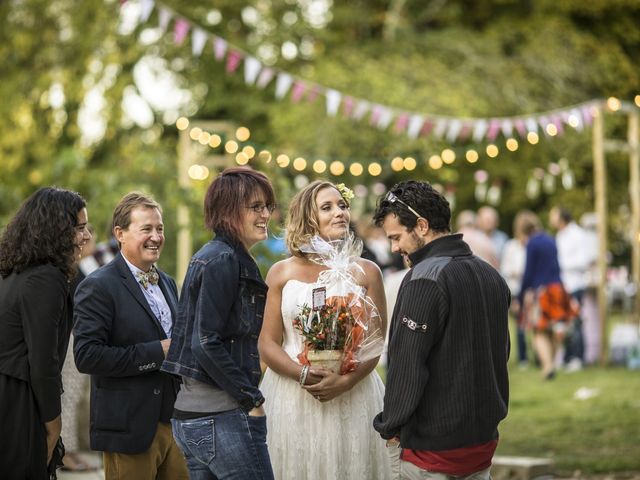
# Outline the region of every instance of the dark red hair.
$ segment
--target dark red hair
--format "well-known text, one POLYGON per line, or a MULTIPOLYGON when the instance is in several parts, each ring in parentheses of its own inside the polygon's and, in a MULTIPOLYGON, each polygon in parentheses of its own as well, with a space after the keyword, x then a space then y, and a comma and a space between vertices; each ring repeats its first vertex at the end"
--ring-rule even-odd
POLYGON ((220 175, 213 180, 206 193, 204 201, 204 217, 206 227, 217 234, 224 233, 239 242, 242 235, 243 221, 245 209, 260 191, 264 194, 266 205, 275 205, 275 195, 270 180, 264 174, 249 167, 233 167, 224 170, 220 175))

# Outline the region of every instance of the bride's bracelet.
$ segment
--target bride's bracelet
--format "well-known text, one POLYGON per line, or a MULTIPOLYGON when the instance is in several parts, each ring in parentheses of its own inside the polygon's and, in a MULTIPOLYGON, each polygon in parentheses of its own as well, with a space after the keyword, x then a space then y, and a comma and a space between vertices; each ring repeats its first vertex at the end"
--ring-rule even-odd
POLYGON ((300 373, 299 382, 300 386, 304 386, 305 384, 309 369, 309 365, 303 365, 302 369, 300 373))

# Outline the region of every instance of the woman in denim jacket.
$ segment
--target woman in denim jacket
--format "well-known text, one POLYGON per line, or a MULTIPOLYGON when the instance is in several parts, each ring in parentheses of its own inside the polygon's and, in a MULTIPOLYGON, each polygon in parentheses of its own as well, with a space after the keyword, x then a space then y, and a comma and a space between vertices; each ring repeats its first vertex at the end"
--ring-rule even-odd
POLYGON ((228 168, 214 180, 207 191, 204 204, 206 226, 217 235, 192 257, 182 289, 177 320, 173 328, 172 343, 162 370, 182 376, 183 382, 176 401, 172 422, 174 437, 185 454, 192 479, 272 479, 273 475, 266 443, 266 419, 263 407, 264 398, 258 388, 261 373, 257 344, 262 322, 267 288, 255 262, 248 251, 254 244, 267 238, 267 225, 275 204, 274 192, 268 178, 263 174, 246 167, 228 168))

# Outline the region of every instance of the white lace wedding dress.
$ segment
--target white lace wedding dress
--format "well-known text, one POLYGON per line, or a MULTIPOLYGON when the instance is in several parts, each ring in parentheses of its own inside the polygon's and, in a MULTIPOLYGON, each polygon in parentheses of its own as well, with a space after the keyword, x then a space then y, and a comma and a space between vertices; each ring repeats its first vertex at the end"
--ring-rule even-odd
MULTIPOLYGON (((268 431, 267 442, 276 480, 354 480, 386 479, 391 477, 389 459, 384 442, 373 428, 372 423, 373 417, 383 409, 384 386, 378 374, 374 371, 347 392, 328 402, 322 403, 316 400, 293 379, 283 377, 269 369, 265 373, 260 388, 265 398, 268 431)), ((288 280, 282 291, 282 315, 284 323, 283 348, 294 361, 298 362, 297 355, 303 350, 303 338, 293 327, 292 321, 304 303, 310 304, 313 285, 295 280, 288 280)))

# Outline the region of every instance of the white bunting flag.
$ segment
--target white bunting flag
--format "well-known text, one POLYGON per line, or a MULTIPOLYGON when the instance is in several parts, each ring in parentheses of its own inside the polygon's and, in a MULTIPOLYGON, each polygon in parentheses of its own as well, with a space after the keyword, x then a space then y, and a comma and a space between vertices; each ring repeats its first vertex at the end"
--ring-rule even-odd
POLYGON ((387 128, 390 124, 393 118, 394 114, 392 109, 381 105, 380 111, 380 115, 378 119, 377 126, 378 128, 383 130, 387 128))
POLYGON ((356 104, 352 114, 353 118, 357 120, 362 120, 370 108, 370 103, 364 100, 359 100, 356 104))
POLYGON ((274 69, 267 67, 261 70, 257 80, 256 85, 258 88, 263 89, 268 85, 273 78, 275 74, 274 69))
POLYGON ((166 31, 173 14, 170 10, 163 6, 159 6, 159 27, 162 31, 166 31))
POLYGON ((449 127, 447 131, 446 138, 448 142, 453 143, 455 142, 462 128, 462 121, 458 119, 452 119, 449 123, 449 127))
POLYGON ((473 137, 474 142, 480 142, 484 137, 488 129, 489 124, 486 119, 481 119, 476 121, 473 129, 472 139, 473 137))
POLYGON ((436 120, 435 125, 432 131, 432 134, 437 138, 442 138, 446 131, 448 126, 448 120, 443 118, 440 118, 436 120))
POLYGON ((326 101, 326 105, 327 115, 331 116, 335 116, 337 113, 341 102, 342 96, 340 92, 332 89, 328 89, 325 93, 326 101))
POLYGON ((215 36, 213 40, 214 48, 214 56, 217 61, 221 61, 224 57, 226 53, 227 49, 227 42, 223 38, 215 36))
POLYGON ((424 118, 422 115, 414 114, 409 118, 408 128, 407 132, 409 137, 413 139, 417 138, 421 130, 424 123, 424 118))
POLYGON ((534 117, 530 117, 525 120, 525 124, 528 132, 530 132, 537 133, 538 129, 538 124, 534 117))
POLYGON ((245 58, 244 73, 244 79, 246 84, 251 85, 255 82, 262 66, 260 61, 254 57, 249 56, 245 58))
POLYGON ((293 77, 289 74, 285 72, 280 72, 277 77, 276 84, 275 95, 277 99, 282 99, 286 95, 290 88, 293 82, 293 77))
POLYGON ((503 119, 502 121, 501 130, 505 138, 509 138, 512 136, 514 125, 512 120, 508 119, 503 119))
POLYGON ((192 54, 195 56, 200 56, 204 48, 205 44, 207 40, 207 33, 200 28, 196 27, 192 31, 192 54))
POLYGON ((141 0, 141 8, 140 21, 143 22, 147 22, 153 10, 154 6, 155 5, 154 0, 141 0))

